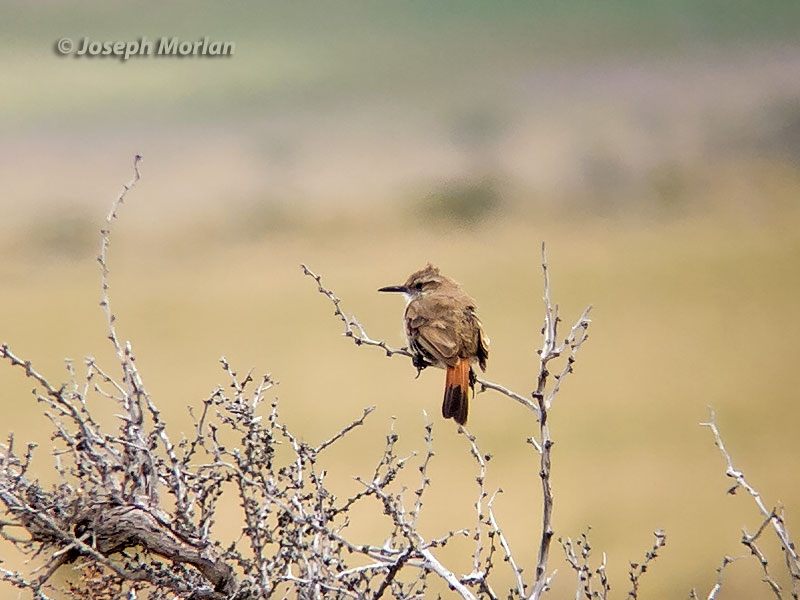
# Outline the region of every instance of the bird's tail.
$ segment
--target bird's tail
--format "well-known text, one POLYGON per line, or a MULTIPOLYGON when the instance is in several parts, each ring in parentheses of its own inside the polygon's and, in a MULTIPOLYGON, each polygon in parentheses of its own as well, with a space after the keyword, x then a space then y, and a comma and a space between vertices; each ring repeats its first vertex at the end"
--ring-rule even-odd
POLYGON ((470 363, 468 358, 459 358, 457 362, 454 366, 447 366, 444 396, 442 408, 442 414, 444 418, 452 418, 461 425, 466 425, 468 414, 468 410, 470 375, 470 363))

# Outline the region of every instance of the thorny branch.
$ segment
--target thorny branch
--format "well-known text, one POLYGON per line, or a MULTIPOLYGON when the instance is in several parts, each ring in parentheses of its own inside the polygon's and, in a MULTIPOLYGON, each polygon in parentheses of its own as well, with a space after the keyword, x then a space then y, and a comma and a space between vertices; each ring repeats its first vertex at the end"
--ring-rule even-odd
POLYGON ((658 556, 658 551, 666 545, 666 536, 662 530, 656 530, 654 533, 654 543, 650 550, 646 552, 644 560, 640 563, 630 563, 629 578, 631 582, 631 589, 628 594, 629 600, 637 600, 639 597, 639 591, 640 579, 647 570, 651 561, 655 560, 658 556))
MULTIPOLYGON (((707 600, 715 600, 722 587, 723 574, 727 566, 736 560, 743 558, 742 556, 734 557, 725 556, 720 566, 716 569, 717 575, 717 581, 707 596, 707 600)), ((691 589, 689 596, 690 600, 699 600, 695 589, 691 589)))
POLYGON ((584 532, 579 539, 573 542, 572 538, 559 539, 562 545, 568 563, 577 575, 576 594, 576 600, 583 598, 587 600, 607 600, 610 587, 606 574, 606 554, 604 553, 600 564, 594 571, 589 564, 592 548, 589 542, 588 533, 584 532), (596 574, 600 589, 595 589, 593 578, 596 574))
MULTIPOLYGON (((726 463, 726 475, 734 480, 734 485, 727 492, 732 495, 740 488, 745 490, 753 499, 764 520, 754 535, 750 535, 743 529, 741 542, 759 562, 764 575, 763 580, 777 598, 782 598, 781 589, 770 573, 768 559, 755 543, 770 525, 781 546, 784 556, 784 561, 790 576, 792 588, 791 595, 796 600, 800 597, 800 559, 783 517, 783 508, 768 509, 759 492, 751 485, 742 472, 735 467, 717 426, 715 412, 711 409, 709 421, 699 424, 711 430, 715 443, 726 463)), ((724 568, 732 560, 726 557, 718 571, 718 580, 707 599, 713 600, 722 586, 722 575, 724 568)))
MULTIPOLYGON (((537 351, 539 356, 538 373, 531 401, 499 384, 476 378, 482 390, 492 389, 522 404, 534 414, 539 424, 539 438, 531 436, 528 440, 540 455, 539 475, 541 480, 543 497, 542 531, 535 574, 531 587, 530 598, 536 600, 548 589, 554 573, 547 575, 547 565, 553 532, 552 521, 553 497, 550 479, 552 442, 548 420, 548 413, 565 377, 572 372, 576 354, 588 336, 590 305, 583 313, 563 340, 559 341, 559 325, 561 321, 557 305, 552 306, 549 275, 544 244, 542 244, 542 266, 544 281, 545 320, 542 330, 543 340, 541 349, 537 351), (567 358, 561 371, 553 375, 556 383, 548 389, 549 363, 567 353, 567 358)), ((341 301, 332 290, 323 284, 320 277, 305 265, 300 265, 304 273, 316 281, 319 292, 328 298, 334 306, 334 313, 344 325, 343 335, 352 339, 355 344, 379 347, 389 356, 400 355, 411 358, 411 354, 406 347, 396 348, 390 346, 384 341, 371 338, 355 316, 348 316, 341 307, 341 301)), ((483 506, 480 500, 476 505, 478 516, 478 526, 475 534, 477 546, 473 560, 474 566, 471 578, 476 581, 483 581, 479 567, 482 548, 480 544, 480 531, 483 506)), ((526 596, 526 589, 521 576, 521 570, 514 566, 515 575, 518 579, 517 592, 520 596, 526 596)), ((477 454, 482 474, 478 480, 482 482, 485 467, 477 454)), ((509 549, 506 553, 508 559, 514 564, 509 549)), ((487 495, 481 488, 481 499, 487 495)), ((474 456, 476 446, 472 437, 474 456)), ((503 539, 504 550, 508 547, 503 539)))
MULTIPOLYGON (((276 402, 265 419, 257 413, 274 382, 267 376, 257 383, 249 374, 242 380, 223 358, 223 367, 231 380, 229 393, 219 387, 203 404, 202 414, 195 421, 195 436, 174 446, 175 463, 167 450, 147 460, 154 465, 156 486, 176 497, 182 490, 186 504, 167 509, 148 498, 129 494, 124 473, 139 473, 144 457, 116 450, 133 445, 128 413, 123 415, 120 434, 102 434, 88 410, 87 396, 68 397, 3 344, 2 355, 52 393, 51 406, 66 406, 55 420, 64 450, 56 449, 56 456, 73 456, 72 466, 61 465, 62 482, 49 492, 27 476, 32 447, 18 457, 12 439, 0 449, 0 496, 12 518, 0 523, 0 534, 24 551, 48 556, 45 575, 37 579, 9 571, 0 573, 2 580, 43 597, 51 575, 61 566, 82 559, 82 569, 93 568, 102 573, 91 580, 134 591, 147 583, 153 598, 262 598, 295 588, 300 596, 380 597, 385 591, 398 598, 421 597, 428 573, 434 572, 469 598, 475 597, 432 553, 463 532, 457 531, 426 541, 414 527, 428 483, 425 471, 434 451, 428 428, 429 451, 421 465, 423 477, 413 512, 407 513, 395 485, 398 473, 410 462, 395 453, 396 434, 387 435, 387 446, 372 477, 362 483, 365 490, 341 501, 327 487, 318 456, 365 422, 371 408, 317 447, 303 442, 279 421, 276 402), (391 533, 382 545, 352 542, 345 536, 353 507, 371 496, 378 499, 391 521, 391 533), (216 508, 224 484, 234 484, 240 499, 245 521, 241 545, 225 547, 211 536, 216 508), (94 423, 90 442, 71 431, 70 427, 94 423), (280 462, 275 453, 282 440, 291 444, 292 457, 280 462), (27 530, 28 538, 14 538, 8 528, 27 530), (232 435, 239 440, 230 446, 222 441, 232 435), (128 549, 138 548, 140 552, 128 556, 128 549), (185 521, 184 507, 192 518, 185 521)), ((73 597, 92 598, 89 588, 74 587, 73 597)), ((160 420, 140 426, 145 435, 160 427, 160 420)), ((98 371, 90 361, 90 375, 98 371)))
POLYGON ((577 352, 588 337, 589 313, 592 307, 587 307, 562 343, 558 343, 558 327, 561 320, 558 313, 558 304, 554 307, 551 300, 549 272, 546 257, 545 245, 542 243, 542 267, 544 278, 545 321, 542 330, 543 339, 542 346, 537 352, 539 356, 539 367, 536 388, 532 395, 538 405, 539 421, 539 441, 529 437, 529 442, 536 447, 540 455, 540 468, 539 475, 541 480, 543 501, 542 530, 531 599, 538 600, 549 587, 553 575, 547 576, 547 565, 550 547, 554 531, 552 525, 553 497, 550 477, 551 473, 551 450, 553 443, 548 422, 549 410, 564 378, 573 371, 573 366, 577 352), (547 382, 550 374, 548 364, 553 360, 568 350, 569 355, 561 373, 554 375, 556 383, 551 390, 547 392, 547 382))
POLYGON ((108 257, 111 227, 123 202, 140 178, 140 156, 134 157, 134 177, 113 202, 100 236, 101 303, 121 374, 119 379, 89 357, 83 377, 67 362, 68 383, 56 385, 5 344, 0 345, 0 357, 37 384, 34 393, 54 428, 53 451, 59 483, 48 489, 29 473, 34 444, 18 450, 11 435, 0 447, 0 501, 5 505, 0 537, 42 564, 28 574, 0 568, 0 580, 43 599, 57 589, 52 577, 63 565, 82 570, 79 582, 64 584, 72 598, 134 597, 145 589, 149 598, 265 599, 274 595, 341 598, 424 598, 429 574, 434 574, 466 598, 475 598, 468 585, 439 561, 434 552, 467 530, 450 531, 437 537, 423 537, 416 525, 430 481, 426 470, 433 456, 432 424, 426 425, 427 452, 419 465, 422 478, 411 510, 406 510, 397 475, 415 460, 396 454, 397 435, 392 431, 371 478, 356 478, 361 488, 341 499, 331 491, 321 458, 332 445, 342 443, 373 412, 371 408, 316 446, 305 442, 280 420, 276 401, 263 413, 264 402, 274 383, 270 377, 239 376, 223 357, 221 361, 230 383, 213 391, 193 417, 192 435, 174 442, 136 367, 131 343, 120 339, 110 302, 108 257), (378 501, 389 520, 381 542, 352 540, 348 529, 364 503, 378 501), (226 546, 214 535, 219 505, 232 494, 237 495, 244 525, 237 540, 226 546), (97 403, 114 403, 119 421, 115 429, 92 416, 97 403))

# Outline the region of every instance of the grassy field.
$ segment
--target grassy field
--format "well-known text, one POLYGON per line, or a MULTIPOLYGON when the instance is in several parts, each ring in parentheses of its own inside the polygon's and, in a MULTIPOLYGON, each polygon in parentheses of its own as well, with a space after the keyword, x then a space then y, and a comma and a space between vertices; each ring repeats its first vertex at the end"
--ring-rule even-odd
MULTIPOLYGON (((430 535, 473 524, 475 465, 452 423, 439 419, 442 373, 428 370, 417 381, 407 361, 348 343, 328 303, 298 267, 302 262, 319 272, 373 336, 401 346, 402 301, 376 293, 431 260, 474 295, 492 343, 488 377, 524 394, 532 388, 542 314, 539 246, 547 241, 553 292, 566 323, 594 304, 591 335, 552 412, 556 536, 575 537, 590 526, 596 558, 606 551, 615 597, 625 597, 628 562, 642 559, 656 528, 666 529, 668 546, 643 580, 643 598, 686 598, 691 587, 708 593, 723 555, 742 555, 741 528, 760 525, 754 505, 743 493, 728 497, 729 480, 709 432, 699 426, 713 405, 733 458, 771 505, 784 504, 790 530, 800 530, 798 363, 800 275, 800 53, 796 44, 798 4, 779 2, 728 9, 723 3, 651 2, 646 10, 624 2, 536 5, 509 3, 489 11, 484 3, 353 5, 334 12, 286 5, 171 4, 161 12, 76 2, 24 6, 5 2, 0 32, 12 58, 0 66, 6 89, 0 103, 0 339, 57 382, 66 376, 62 359, 90 356, 113 365, 99 303, 98 230, 109 203, 129 176, 133 153, 144 154, 143 176, 116 225, 110 254, 112 298, 121 336, 131 339, 145 381, 176 434, 190 427, 187 411, 226 379, 217 361, 224 354, 239 371, 272 372, 282 413, 297 435, 318 442, 374 404, 368 424, 328 458, 328 468, 342 494, 355 489, 352 475, 371 473, 393 417, 403 450, 423 450, 423 409, 433 419, 436 455, 422 529, 430 535), (63 35, 110 39, 166 35, 236 40, 238 54, 229 60, 86 60, 55 56, 52 44, 63 35)), ((536 458, 525 441, 536 425, 517 404, 488 391, 472 403, 470 429, 491 459, 487 487, 505 490, 496 505, 498 517, 530 574, 538 542, 541 505, 536 458)), ((0 400, 6 408, 2 433, 40 442, 37 464, 46 480, 48 425, 21 372, 1 367, 0 400)), ((754 559, 729 566, 722 598, 771 598, 754 559)), ((552 598, 574 594, 573 576, 556 543, 549 564, 559 570, 552 598)), ((458 542, 442 555, 460 571, 469 572, 471 545, 458 542)), ((371 536, 378 508, 354 525, 356 535, 371 536)), ((233 499, 220 522, 220 532, 236 527, 233 499)), ((0 545, 4 568, 20 564, 12 549, 0 545)), ((775 569, 782 563, 777 547, 764 544, 775 569)), ((111 423, 113 408, 100 404, 96 408, 111 423)), ((0 587, 0 598, 17 598, 16 591, 0 587)))

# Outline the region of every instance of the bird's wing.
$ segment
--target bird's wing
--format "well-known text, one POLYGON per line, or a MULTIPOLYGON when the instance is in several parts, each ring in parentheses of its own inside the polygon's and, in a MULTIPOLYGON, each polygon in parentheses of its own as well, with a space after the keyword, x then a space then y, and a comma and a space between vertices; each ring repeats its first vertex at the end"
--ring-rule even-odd
POLYGON ((417 340, 424 350, 439 362, 453 366, 458 360, 458 345, 457 340, 451 329, 446 328, 443 321, 435 320, 421 325, 417 330, 417 340))
POLYGON ((475 353, 481 370, 485 371, 489 352, 489 340, 484 331, 481 323, 474 311, 474 307, 469 307, 466 318, 468 318, 472 324, 471 329, 474 337, 471 343, 475 349, 475 353))
POLYGON ((464 330, 463 324, 459 319, 459 314, 453 310, 453 303, 448 296, 440 299, 430 299, 426 302, 411 302, 407 307, 405 316, 408 336, 412 346, 417 346, 417 351, 431 358, 431 362, 440 366, 453 366, 457 363, 460 352, 464 350, 464 345, 459 336, 463 336, 464 330))

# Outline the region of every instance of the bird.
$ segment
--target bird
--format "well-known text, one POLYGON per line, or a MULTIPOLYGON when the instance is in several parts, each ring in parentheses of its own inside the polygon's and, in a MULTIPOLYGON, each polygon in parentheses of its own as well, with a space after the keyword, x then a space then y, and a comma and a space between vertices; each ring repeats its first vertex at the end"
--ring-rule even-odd
POLYGON ((485 372, 489 349, 489 343, 476 312, 476 302, 466 294, 457 282, 441 273, 438 267, 428 263, 425 267, 411 274, 404 284, 382 287, 378 292, 398 292, 404 295, 407 302, 404 313, 404 327, 413 364, 417 369, 417 378, 425 367, 431 366, 446 369, 444 397, 442 407, 442 415, 445 419, 452 418, 462 426, 466 424, 469 411, 469 388, 474 392, 475 374, 472 366, 476 364, 485 372))

